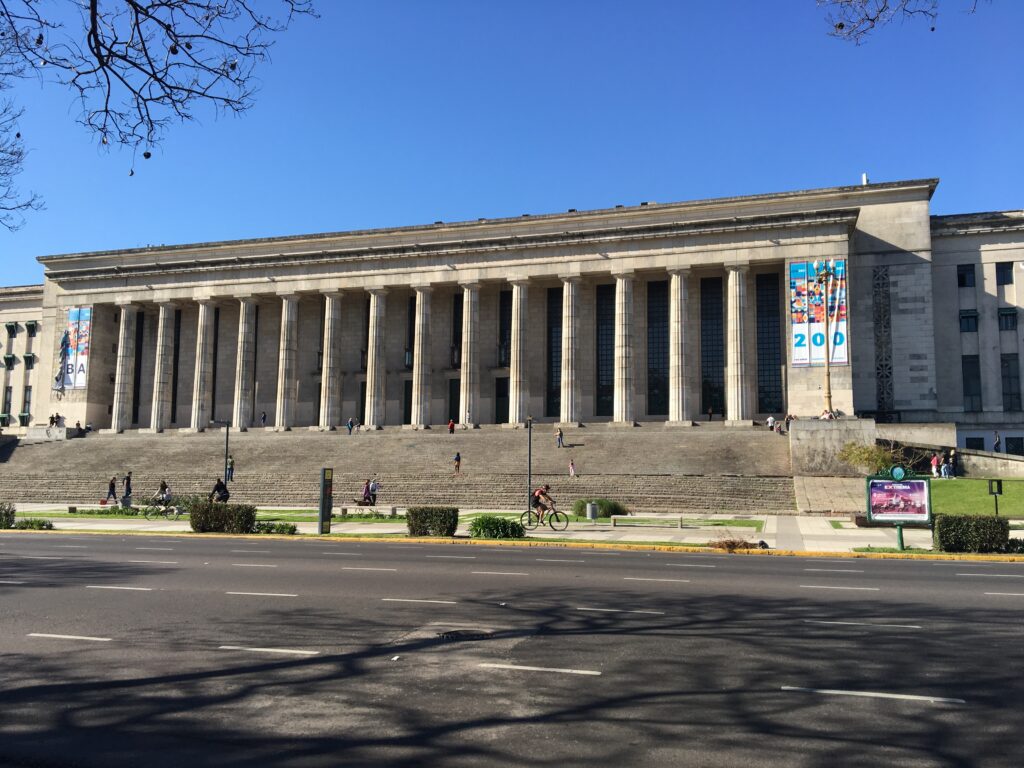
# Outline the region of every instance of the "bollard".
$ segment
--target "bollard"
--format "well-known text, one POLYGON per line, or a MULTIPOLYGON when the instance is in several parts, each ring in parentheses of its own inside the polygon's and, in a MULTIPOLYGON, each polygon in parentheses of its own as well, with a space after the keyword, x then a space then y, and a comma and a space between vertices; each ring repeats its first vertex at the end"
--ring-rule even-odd
POLYGON ((897 541, 897 549, 900 551, 904 551, 903 526, 901 525, 896 525, 897 541))
POLYGON ((589 501, 586 505, 586 515, 587 519, 592 520, 596 520, 598 517, 598 504, 589 501))

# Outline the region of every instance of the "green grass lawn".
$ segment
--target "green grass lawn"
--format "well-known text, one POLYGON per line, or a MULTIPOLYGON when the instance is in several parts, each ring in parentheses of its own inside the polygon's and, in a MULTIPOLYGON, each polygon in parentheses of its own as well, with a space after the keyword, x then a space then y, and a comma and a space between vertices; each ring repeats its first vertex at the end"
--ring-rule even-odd
MULTIPOLYGON (((993 499, 988 493, 988 481, 983 479, 958 478, 954 480, 933 480, 931 484, 932 508, 935 513, 970 515, 994 515, 993 499)), ((1010 518, 1024 519, 1024 480, 1014 479, 1003 480, 1003 494, 999 499, 999 515, 1010 518)))

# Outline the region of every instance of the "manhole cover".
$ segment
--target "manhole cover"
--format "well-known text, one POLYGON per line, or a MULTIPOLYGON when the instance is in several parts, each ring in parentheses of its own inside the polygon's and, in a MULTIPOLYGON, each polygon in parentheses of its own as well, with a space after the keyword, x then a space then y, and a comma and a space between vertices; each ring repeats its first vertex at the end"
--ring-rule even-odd
POLYGON ((485 631, 476 630, 456 629, 437 633, 437 637, 447 642, 474 641, 488 639, 492 634, 485 631))

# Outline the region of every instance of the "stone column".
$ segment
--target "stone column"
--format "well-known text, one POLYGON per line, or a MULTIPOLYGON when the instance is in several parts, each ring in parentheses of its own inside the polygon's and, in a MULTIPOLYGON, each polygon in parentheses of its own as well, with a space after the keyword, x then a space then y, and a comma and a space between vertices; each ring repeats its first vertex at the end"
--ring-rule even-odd
POLYGON ((613 411, 613 422, 635 425, 634 398, 633 313, 633 274, 616 274, 615 313, 614 404, 613 411))
POLYGON ((748 264, 727 265, 728 279, 727 302, 727 326, 726 411, 726 419, 732 421, 741 421, 751 418, 749 410, 749 398, 747 392, 747 377, 744 352, 745 332, 746 289, 748 270, 748 264))
POLYGON ((414 290, 416 294, 412 381, 412 403, 411 424, 412 428, 429 428, 430 418, 430 328, 431 292, 430 287, 418 287, 414 290))
POLYGON ((122 432, 131 425, 131 400, 134 388, 136 327, 138 307, 130 305, 120 306, 119 329, 119 336, 117 352, 114 395, 111 424, 111 431, 122 432))
POLYGON ((688 297, 687 288, 690 269, 670 269, 669 300, 669 366, 670 370, 669 393, 669 422, 678 422, 687 420, 689 412, 688 394, 685 381, 686 318, 688 297))
POLYGON ((254 394, 254 367, 256 347, 255 330, 256 302, 251 298, 240 298, 234 394, 232 414, 232 426, 241 431, 246 431, 251 424, 254 394))
POLYGON ((276 429, 280 431, 290 430, 294 424, 297 396, 297 333, 298 297, 293 295, 281 296, 282 306, 279 352, 275 422, 276 429))
POLYGON ((385 333, 386 289, 371 289, 370 295, 369 330, 367 356, 366 385, 366 412, 363 417, 366 428, 377 429, 383 427, 385 415, 385 333))
POLYGON ((513 281, 512 306, 512 316, 509 393, 509 424, 522 424, 526 422, 529 399, 529 387, 527 369, 526 346, 528 302, 528 281, 523 281, 513 281))
POLYGON ((341 385, 342 377, 340 361, 341 323, 341 295, 337 293, 326 293, 325 298, 324 330, 322 360, 319 428, 324 431, 334 429, 341 422, 341 385))
POLYGON ((474 427, 478 424, 479 376, 478 354, 479 284, 463 284, 463 305, 460 385, 460 423, 469 427, 474 427))
POLYGON ((155 432, 161 432, 169 426, 170 421, 172 382, 173 337, 175 305, 163 302, 159 307, 155 361, 150 429, 155 432))
POLYGON ((580 410, 581 390, 579 378, 577 374, 577 340, 580 282, 579 277, 563 277, 561 359, 560 384, 560 422, 567 424, 578 424, 580 420, 580 410))
POLYGON ((197 331, 191 421, 191 429, 195 431, 203 431, 209 426, 210 414, 210 401, 212 385, 213 351, 213 330, 214 306, 210 300, 200 300, 197 331))

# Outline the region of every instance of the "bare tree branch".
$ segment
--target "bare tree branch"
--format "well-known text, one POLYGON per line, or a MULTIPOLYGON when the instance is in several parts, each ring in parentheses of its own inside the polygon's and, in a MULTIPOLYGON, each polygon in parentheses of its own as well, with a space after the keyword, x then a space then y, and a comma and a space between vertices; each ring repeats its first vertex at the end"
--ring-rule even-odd
MULTIPOLYGON (((830 35, 859 45, 876 29, 898 21, 924 20, 933 32, 939 10, 939 0, 817 0, 817 6, 827 8, 826 18, 831 28, 830 35)), ((966 13, 975 13, 979 0, 964 0, 966 13)))

